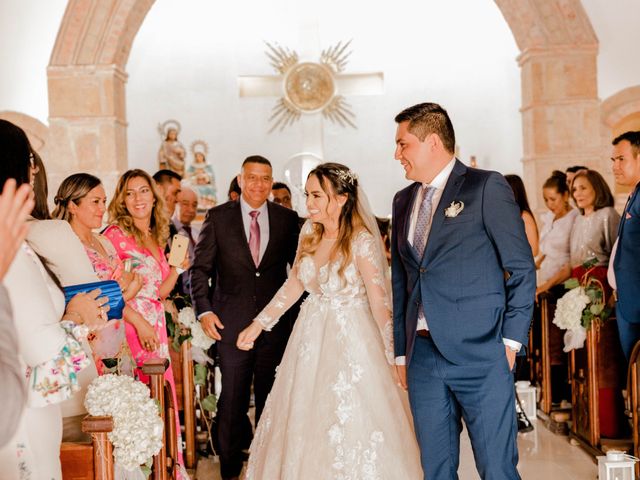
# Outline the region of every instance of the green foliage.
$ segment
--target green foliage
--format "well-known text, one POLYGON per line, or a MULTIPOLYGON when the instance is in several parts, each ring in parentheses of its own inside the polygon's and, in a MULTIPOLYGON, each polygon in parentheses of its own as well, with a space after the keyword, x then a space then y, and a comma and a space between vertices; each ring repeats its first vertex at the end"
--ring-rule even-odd
POLYGON ((206 383, 207 372, 207 368, 206 365, 198 364, 196 363, 194 366, 194 384, 197 385, 203 385, 203 387, 206 383))
POLYGON ((567 290, 571 290, 580 286, 579 280, 574 277, 570 278, 564 282, 564 286, 567 290))
POLYGON ((211 413, 215 413, 217 410, 217 399, 215 395, 211 394, 210 393, 202 402, 202 408, 211 413))
POLYGON ((589 300, 582 313, 581 322, 583 327, 588 330, 591 326, 593 322, 603 322, 607 320, 612 313, 612 309, 605 304, 604 292, 602 283, 597 279, 589 275, 589 269, 597 265, 597 258, 594 257, 584 262, 582 266, 588 271, 581 279, 573 277, 564 282, 565 288, 572 289, 582 287, 589 300))

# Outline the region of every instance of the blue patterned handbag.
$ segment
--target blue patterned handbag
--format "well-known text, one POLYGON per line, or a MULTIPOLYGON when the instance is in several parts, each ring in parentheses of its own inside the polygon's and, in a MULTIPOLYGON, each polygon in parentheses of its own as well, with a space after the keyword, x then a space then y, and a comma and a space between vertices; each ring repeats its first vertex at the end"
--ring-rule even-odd
POLYGON ((109 320, 122 318, 125 304, 120 286, 115 280, 106 280, 95 282, 68 286, 64 287, 65 305, 78 293, 87 293, 97 288, 101 290, 99 297, 108 297, 110 310, 106 313, 109 320))

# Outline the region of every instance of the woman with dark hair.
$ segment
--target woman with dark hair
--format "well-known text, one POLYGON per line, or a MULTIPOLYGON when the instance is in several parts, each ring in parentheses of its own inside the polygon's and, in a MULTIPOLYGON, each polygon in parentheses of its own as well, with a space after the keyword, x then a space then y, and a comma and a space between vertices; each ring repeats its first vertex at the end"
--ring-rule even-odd
POLYGON ((32 153, 36 170, 34 176, 33 187, 35 198, 35 205, 31 215, 35 220, 47 220, 51 219, 48 204, 48 187, 46 174, 46 170, 41 158, 37 152, 33 149, 32 153))
MULTIPOLYGON (((79 326, 96 327, 104 325, 104 318, 106 298, 98 298, 99 289, 87 294, 78 294, 65 306, 64 297, 58 279, 28 244, 23 242, 4 280, 13 309, 13 316, 20 347, 19 354, 25 382, 28 387, 28 404, 16 433, 0 451, 0 462, 3 479, 44 478, 61 479, 59 455, 62 431, 61 403, 71 397, 79 390, 78 373, 90 363, 79 341, 85 332, 79 326)), ((7 121, 0 120, 0 190, 9 179, 14 179, 18 186, 33 181, 36 168, 27 137, 21 129, 7 121)))
MULTIPOLYGON (((131 270, 142 278, 142 286, 134 297, 128 301, 128 305, 146 321, 148 325, 125 323, 127 341, 137 367, 136 375, 141 381, 148 383, 150 379, 139 370, 146 360, 157 358, 170 358, 164 308, 162 302, 172 291, 180 273, 177 268, 168 264, 164 252, 169 232, 169 220, 166 215, 163 197, 159 193, 151 176, 143 170, 133 169, 126 172, 120 177, 108 209, 110 226, 104 231, 104 235, 114 247, 120 260, 131 265, 131 270)), ((177 402, 173 372, 170 367, 165 374, 165 379, 171 384, 171 393, 176 406, 177 402)), ((181 440, 178 443, 181 478, 189 479, 183 466, 181 440)), ((179 421, 176 415, 176 431, 180 437, 179 421)), ((187 257, 182 267, 185 271, 189 266, 187 257)))
POLYGON ((287 280, 269 304, 238 337, 237 348, 249 351, 263 330, 271 330, 286 311, 307 290, 309 294, 300 311, 254 437, 246 475, 246 480, 286 478, 423 478, 418 450, 405 392, 395 385, 393 358, 389 270, 377 224, 355 174, 344 165, 325 162, 311 171, 306 182, 307 208, 310 215, 301 232, 296 260, 287 280), (314 415, 309 415, 309 405, 314 405, 314 415))
POLYGON ((537 293, 542 293, 557 285, 566 278, 566 272, 562 273, 564 266, 568 264, 570 257, 570 234, 578 212, 569 202, 570 194, 565 173, 555 170, 543 185, 543 198, 549 211, 542 216, 543 226, 540 241, 540 250, 541 256, 537 259, 538 275, 538 284, 537 293))
MULTIPOLYGON (((106 211, 106 195, 100 179, 87 173, 78 173, 68 177, 62 182, 54 199, 56 207, 52 214, 54 218, 67 221, 81 242, 97 276, 102 280, 116 280, 120 285, 125 301, 132 299, 142 287, 142 281, 138 274, 125 271, 123 263, 110 241, 102 235, 94 232, 102 227, 103 218, 106 211)), ((102 359, 118 358, 120 372, 131 372, 130 353, 125 339, 125 329, 121 320, 112 320, 102 329, 88 338, 93 352, 98 374, 102 374, 104 370, 102 359)), ((133 325, 136 331, 152 328, 141 315, 127 305, 124 310, 125 320, 133 325)))
POLYGON ((539 238, 537 225, 529 204, 524 184, 521 178, 518 175, 510 174, 505 176, 505 178, 513 190, 516 202, 520 208, 521 216, 525 226, 525 232, 534 257, 538 255, 539 247, 539 238))

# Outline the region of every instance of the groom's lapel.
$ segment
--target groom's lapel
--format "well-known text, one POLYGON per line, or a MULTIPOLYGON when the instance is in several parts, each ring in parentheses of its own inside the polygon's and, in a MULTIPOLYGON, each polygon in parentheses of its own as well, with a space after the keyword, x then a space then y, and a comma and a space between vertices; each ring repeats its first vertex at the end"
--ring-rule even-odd
POLYGON ((409 253, 410 257, 414 260, 416 264, 420 263, 421 259, 409 241, 408 238, 411 222, 411 215, 413 211, 416 196, 420 190, 421 183, 415 183, 408 197, 408 202, 405 207, 404 224, 402 230, 402 241, 409 253))
POLYGON ((426 265, 426 261, 432 253, 437 245, 441 240, 440 231, 445 218, 445 209, 455 200, 462 185, 464 183, 467 167, 456 159, 454 167, 450 175, 432 220, 432 224, 429 233, 424 255, 421 263, 426 265))

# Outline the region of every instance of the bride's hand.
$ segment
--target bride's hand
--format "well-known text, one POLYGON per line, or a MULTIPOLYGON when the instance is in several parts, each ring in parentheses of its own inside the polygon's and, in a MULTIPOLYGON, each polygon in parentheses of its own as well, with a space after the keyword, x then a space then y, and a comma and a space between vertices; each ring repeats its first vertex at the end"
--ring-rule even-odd
POLYGON ((262 331, 262 327, 260 323, 254 320, 251 324, 242 331, 240 333, 237 340, 237 348, 241 350, 248 351, 252 349, 255 341, 262 331))

